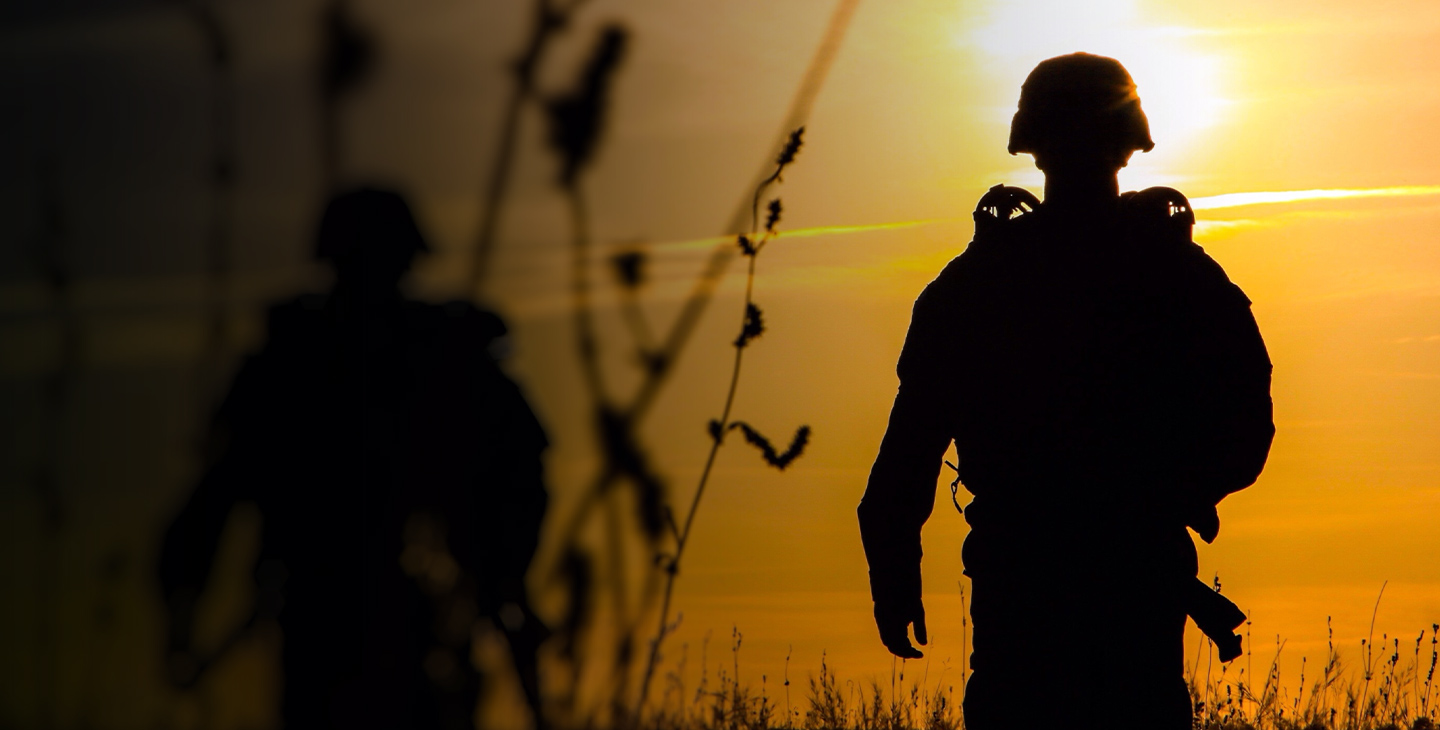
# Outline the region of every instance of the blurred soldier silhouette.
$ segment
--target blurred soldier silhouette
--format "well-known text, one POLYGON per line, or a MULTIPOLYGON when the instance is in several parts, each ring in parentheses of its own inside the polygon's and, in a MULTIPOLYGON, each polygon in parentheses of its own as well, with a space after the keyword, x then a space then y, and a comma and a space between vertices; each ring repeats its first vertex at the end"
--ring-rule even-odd
POLYGON ((974 498, 964 512, 971 529, 961 555, 973 585, 974 673, 965 692, 964 715, 969 730, 1018 727, 1190 728, 1192 710, 1183 677, 1183 632, 1187 613, 1231 656, 1238 652, 1240 611, 1196 579, 1196 553, 1186 525, 1208 542, 1218 533, 1217 502, 1256 481, 1274 434, 1269 388, 1271 365, 1246 297, 1190 237, 1194 217, 1183 194, 1164 187, 1120 195, 1116 176, 1133 152, 1154 147, 1130 74, 1114 59, 1079 53, 1044 61, 1027 77, 1012 125, 1009 152, 1031 154, 1046 177, 1044 204, 1022 189, 997 186, 980 200, 974 241, 919 296, 897 369, 901 383, 859 513, 879 631, 884 644, 899 657, 920 657, 907 634, 912 623, 918 643, 927 641, 921 593, 921 527, 931 513, 943 455, 953 438, 959 458, 959 478, 974 498))
POLYGON ((206 586, 222 527, 236 502, 252 501, 263 517, 263 542, 256 572, 259 614, 273 614, 283 634, 284 712, 286 727, 471 728, 481 679, 470 660, 472 627, 477 619, 492 619, 508 636, 529 702, 539 713, 535 650, 545 631, 528 607, 523 578, 534 551, 547 499, 540 468, 546 437, 520 392, 491 355, 506 331, 498 317, 461 302, 433 306, 404 299, 398 285, 425 244, 404 199, 392 192, 364 188, 333 199, 324 213, 316 254, 336 271, 332 291, 279 304, 269 314, 267 344, 243 364, 211 427, 209 467, 164 537, 159 576, 169 609, 171 678, 183 687, 210 662, 190 645, 196 602, 206 586))

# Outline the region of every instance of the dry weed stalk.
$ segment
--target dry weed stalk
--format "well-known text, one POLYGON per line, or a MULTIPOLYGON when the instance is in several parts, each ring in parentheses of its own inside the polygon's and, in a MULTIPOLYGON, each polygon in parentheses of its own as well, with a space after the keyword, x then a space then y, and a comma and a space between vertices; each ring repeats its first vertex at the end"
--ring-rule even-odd
MULTIPOLYGON (((631 330, 644 379, 630 402, 621 402, 608 392, 600 363, 600 344, 591 297, 591 244, 583 175, 598 148, 615 72, 624 56, 628 35, 623 27, 613 24, 603 28, 574 88, 545 100, 549 121, 549 142, 562 163, 558 181, 568 204, 572 223, 571 306, 580 369, 602 449, 603 465, 597 478, 582 496, 581 504, 562 534, 565 546, 562 572, 574 593, 593 585, 591 560, 579 543, 579 532, 595 507, 604 504, 608 539, 607 556, 616 625, 610 711, 617 725, 640 716, 658 660, 660 643, 675 627, 669 623, 673 586, 701 497, 726 433, 736 429, 776 469, 783 469, 802 453, 809 436, 809 427, 801 427, 787 449, 779 451, 755 427, 730 418, 745 350, 764 330, 763 312, 753 300, 756 256, 776 235, 782 208, 778 199, 770 201, 763 229, 759 226, 759 199, 795 158, 801 144, 801 128, 793 131, 776 159, 773 170, 751 194, 752 232, 737 238, 738 248, 748 259, 746 295, 729 387, 721 417, 710 424, 711 450, 682 528, 677 525, 665 497, 666 489, 638 439, 637 428, 687 340, 700 308, 722 271, 709 266, 669 334, 657 348, 638 303, 637 292, 643 283, 646 260, 643 251, 625 251, 611 258, 610 264, 622 294, 622 317, 631 330), (636 523, 662 571, 648 571, 638 605, 628 603, 629 588, 624 583, 626 530, 614 499, 608 498, 619 483, 633 487, 636 523), (633 714, 625 706, 637 623, 647 612, 662 572, 664 585, 659 627, 651 646, 633 714), (673 553, 666 554, 659 546, 668 537, 676 541, 673 553)), ((572 595, 571 612, 562 629, 569 658, 577 660, 574 635, 582 628, 591 604, 572 595)))
POLYGON ((1247 669, 1241 668, 1235 681, 1227 683, 1224 666, 1218 680, 1200 683, 1197 664, 1189 679, 1195 710, 1195 730, 1436 730, 1437 710, 1431 704, 1433 669, 1440 660, 1440 624, 1431 624, 1431 655, 1427 663, 1423 656, 1424 630, 1419 632, 1407 666, 1401 666, 1400 638, 1383 634, 1378 646, 1373 640, 1373 628, 1380 601, 1377 596, 1369 636, 1360 640, 1360 661, 1348 678, 1335 644, 1331 618, 1327 617, 1327 656, 1319 677, 1311 682, 1307 696, 1304 671, 1307 663, 1303 657, 1295 696, 1290 699, 1282 685, 1278 661, 1284 643, 1277 635, 1276 654, 1258 694, 1246 681, 1247 669))
MULTIPOLYGON (((653 468, 636 432, 665 383, 737 249, 722 246, 712 254, 671 327, 658 338, 652 334, 637 300, 647 261, 642 250, 624 251, 610 260, 621 294, 621 317, 633 336, 643 379, 631 398, 621 400, 607 392, 600 366, 600 349, 591 297, 591 241, 582 178, 599 144, 610 87, 629 37, 623 26, 605 26, 578 81, 569 92, 547 97, 534 87, 532 74, 543 48, 583 0, 573 0, 557 10, 546 0, 539 0, 539 21, 517 69, 516 87, 506 119, 527 99, 539 100, 548 112, 550 145, 563 163, 558 182, 565 196, 572 220, 571 299, 578 358, 601 449, 602 467, 581 495, 579 504, 560 529, 561 559, 556 574, 570 590, 568 611, 559 628, 561 654, 573 663, 574 688, 578 688, 580 673, 579 635, 595 606, 588 593, 598 586, 592 556, 582 543, 581 532, 598 508, 605 509, 608 563, 616 626, 608 695, 611 719, 617 726, 639 718, 659 657, 659 645, 678 625, 669 623, 670 601, 680 559, 719 445, 730 430, 737 430, 773 466, 782 469, 801 454, 809 434, 803 427, 783 452, 752 426, 729 418, 744 349, 764 330, 763 313, 752 301, 755 256, 774 235, 781 211, 778 201, 772 201, 763 231, 758 226, 760 197, 793 159, 799 147, 800 129, 839 45, 857 0, 841 0, 789 113, 786 124, 794 123, 774 167, 747 196, 752 222, 749 235, 740 237, 739 253, 749 258, 746 300, 730 387, 722 417, 711 423, 712 450, 682 530, 665 500, 665 485, 653 468), (659 627, 651 646, 634 713, 625 706, 637 623, 652 611, 662 578, 665 584, 659 627), (638 531, 661 570, 647 571, 636 602, 627 600, 633 592, 625 584, 625 545, 638 531), (638 530, 627 531, 613 498, 621 485, 630 487, 638 530), (676 541, 672 554, 660 549, 665 539, 676 541)), ((507 123, 502 129, 501 153, 493 168, 471 278, 477 285, 483 277, 507 181, 515 130, 507 123)), ((569 711, 595 719, 597 712, 580 709, 572 688, 569 711)))
POLYGON ((720 417, 708 423, 711 446, 683 525, 678 527, 670 520, 675 547, 673 554, 662 554, 659 558, 665 577, 658 626, 652 639, 635 709, 635 718, 639 718, 646 702, 649 687, 659 660, 661 644, 672 629, 668 622, 675 583, 698 509, 719 451, 729 431, 739 429, 749 443, 759 449, 766 463, 782 471, 802 453, 809 439, 809 426, 801 426, 784 452, 778 453, 769 440, 747 423, 730 419, 737 391, 746 348, 764 332, 763 312, 754 301, 754 281, 758 256, 776 235, 782 207, 778 197, 769 203, 763 230, 759 230, 759 201, 767 188, 780 180, 784 169, 793 162, 802 144, 803 126, 794 131, 776 160, 774 172, 757 187, 752 198, 752 229, 750 234, 737 236, 737 245, 747 260, 747 276, 740 332, 733 344, 735 351, 727 393, 720 417))

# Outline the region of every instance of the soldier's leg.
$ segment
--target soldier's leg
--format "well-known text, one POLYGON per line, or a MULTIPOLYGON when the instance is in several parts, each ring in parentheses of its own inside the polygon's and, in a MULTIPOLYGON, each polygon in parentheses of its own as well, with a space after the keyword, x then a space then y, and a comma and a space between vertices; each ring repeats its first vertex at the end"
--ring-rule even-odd
POLYGON ((1070 635, 1077 629, 1065 614, 1054 587, 1023 573, 972 577, 973 601, 970 608, 974 629, 974 650, 971 655, 972 675, 965 687, 963 708, 966 730, 1012 729, 1019 727, 1074 727, 1077 716, 1074 696, 1076 675, 1088 670, 1085 654, 1076 652, 1070 635))
POLYGON ((1099 628, 1106 640, 1098 643, 1093 656, 1104 680, 1089 689, 1094 713, 1107 717, 1107 727, 1141 730, 1188 730, 1191 725, 1190 697, 1184 678, 1184 632, 1186 617, 1180 595, 1181 578, 1194 575, 1194 551, 1188 537, 1180 528, 1132 533, 1109 545, 1116 550, 1099 555, 1086 584, 1088 591, 1086 621, 1099 628))
POLYGON ((1150 730, 1188 730, 1190 722, 1189 696, 1183 680, 1183 636, 1185 616, 1172 590, 1175 565, 1184 563, 1183 551, 1123 534, 1113 541, 1060 533, 1029 534, 998 546, 990 537, 972 532, 966 543, 967 567, 973 586, 974 673, 966 687, 963 706, 967 730, 1026 727, 1131 728, 1150 730))

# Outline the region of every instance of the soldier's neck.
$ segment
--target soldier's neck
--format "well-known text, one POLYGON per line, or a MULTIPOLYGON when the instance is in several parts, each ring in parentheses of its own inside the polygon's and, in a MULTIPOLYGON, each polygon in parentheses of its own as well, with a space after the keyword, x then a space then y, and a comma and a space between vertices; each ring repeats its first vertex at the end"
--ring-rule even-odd
POLYGON ((366 286, 342 280, 334 288, 331 295, 332 301, 343 309, 358 314, 374 314, 398 309, 404 302, 403 296, 398 288, 379 286, 366 286))
POLYGON ((1115 174, 1080 175, 1072 174, 1068 175, 1051 173, 1046 175, 1044 203, 1047 209, 1059 212, 1103 212, 1113 210, 1119 201, 1119 189, 1118 180, 1115 174))

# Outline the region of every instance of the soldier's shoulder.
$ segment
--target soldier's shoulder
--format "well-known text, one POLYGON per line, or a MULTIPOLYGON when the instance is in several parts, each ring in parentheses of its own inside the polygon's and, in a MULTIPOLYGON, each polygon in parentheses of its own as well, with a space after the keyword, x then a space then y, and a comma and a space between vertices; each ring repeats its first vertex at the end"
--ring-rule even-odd
POLYGON ((1190 285, 1193 293, 1204 293, 1249 304, 1250 300, 1231 281, 1221 265, 1193 240, 1193 231, 1196 220, 1193 208, 1187 197, 1177 189, 1166 187, 1152 187, 1136 192, 1128 192, 1122 195, 1122 212, 1140 244, 1153 247, 1156 252, 1169 257, 1177 264, 1184 281, 1190 285))
POLYGON ((496 312, 479 306, 473 302, 461 300, 451 300, 438 305, 439 313, 450 326, 481 341, 488 342, 508 336, 508 328, 505 322, 496 312))
POLYGON ((406 301, 406 315, 412 325, 430 329, 439 329, 451 331, 463 331, 469 336, 492 339, 506 335, 508 330, 502 319, 495 313, 466 300, 454 300, 438 302, 406 301))
POLYGON ((984 270, 993 267, 997 259, 1010 248, 1005 239, 1010 239, 1026 225, 1039 205, 1039 200, 1025 189, 1001 185, 992 186, 981 198, 974 211, 975 235, 962 252, 950 260, 933 280, 925 287, 917 301, 917 306, 950 298, 971 288, 975 280, 984 278, 984 270))
POLYGON ((305 293, 277 302, 270 306, 268 312, 270 317, 285 319, 305 319, 316 315, 324 310, 327 302, 327 295, 320 293, 305 293))
POLYGON ((998 184, 986 191, 977 203, 972 215, 975 225, 975 235, 969 250, 982 254, 1001 249, 1005 240, 1021 237, 1034 226, 1041 203, 1034 194, 1023 188, 998 184))
POLYGON ((1008 254, 1018 251, 1018 245, 1034 227, 1041 202, 1031 193, 1022 188, 997 184, 988 190, 980 199, 972 215, 975 223, 975 235, 965 250, 949 262, 926 290, 933 293, 944 290, 969 287, 977 277, 984 278, 987 271, 1009 258, 1008 254))
POLYGON ((507 358, 509 351, 508 327, 497 313, 466 300, 453 300, 440 303, 407 302, 407 322, 412 331, 454 352, 465 352, 467 357, 476 357, 496 365, 507 358))
POLYGON ((1170 243, 1185 249, 1188 244, 1193 244, 1192 237, 1196 219, 1190 202, 1186 196, 1178 190, 1169 187, 1157 186, 1138 191, 1130 191, 1120 194, 1120 212, 1125 222, 1138 237, 1152 239, 1161 244, 1170 243))
POLYGON ((300 336, 315 329, 324 327, 326 323, 327 296, 319 293, 305 293, 269 306, 266 317, 268 333, 271 337, 300 336))

